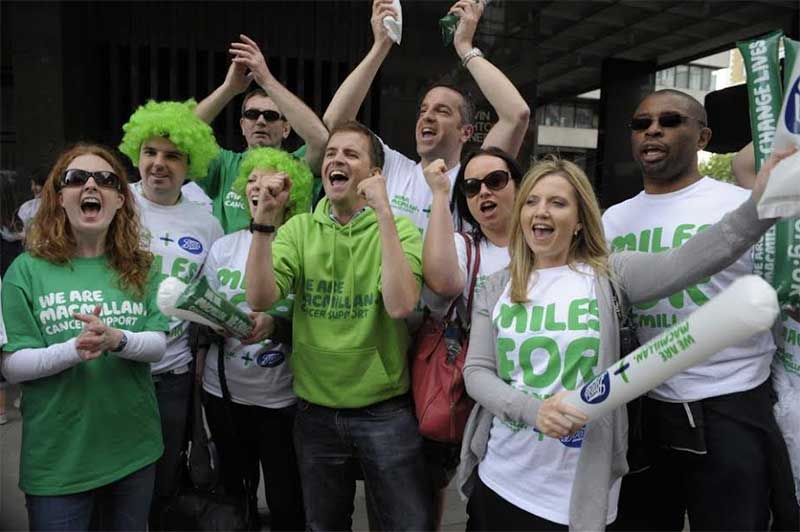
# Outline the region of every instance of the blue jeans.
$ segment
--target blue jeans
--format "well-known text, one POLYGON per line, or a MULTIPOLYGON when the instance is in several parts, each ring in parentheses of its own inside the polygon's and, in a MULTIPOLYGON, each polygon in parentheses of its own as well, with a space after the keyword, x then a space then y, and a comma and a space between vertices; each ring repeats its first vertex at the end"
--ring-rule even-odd
POLYGON ((434 528, 433 498, 422 452, 422 442, 409 397, 400 396, 365 407, 353 409, 332 409, 300 400, 296 414, 294 434, 302 485, 308 530, 350 530, 352 525, 353 499, 355 492, 355 477, 353 465, 360 468, 365 482, 369 509, 379 530, 430 530, 434 528))
POLYGON ((29 522, 29 528, 32 532, 43 531, 115 530, 122 531, 146 530, 155 477, 155 466, 151 464, 113 483, 88 491, 74 494, 55 496, 25 495, 29 522))

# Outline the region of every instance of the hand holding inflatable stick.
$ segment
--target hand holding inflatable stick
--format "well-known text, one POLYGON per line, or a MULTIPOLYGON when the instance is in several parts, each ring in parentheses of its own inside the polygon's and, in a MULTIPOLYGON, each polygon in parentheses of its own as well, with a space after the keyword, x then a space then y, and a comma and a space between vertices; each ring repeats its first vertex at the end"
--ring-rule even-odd
POLYGON ((751 275, 739 278, 726 289, 690 315, 687 319, 670 328, 616 363, 577 390, 569 392, 561 400, 577 408, 586 415, 589 421, 596 419, 656 387, 667 379, 689 367, 698 364, 714 354, 755 334, 770 329, 778 315, 779 309, 776 292, 768 283, 759 277, 751 275))
POLYGON ((248 314, 240 310, 224 297, 209 286, 204 275, 187 285, 175 277, 168 277, 161 282, 157 296, 157 305, 163 314, 198 323, 208 326, 217 331, 241 338, 250 337, 255 325, 248 314))

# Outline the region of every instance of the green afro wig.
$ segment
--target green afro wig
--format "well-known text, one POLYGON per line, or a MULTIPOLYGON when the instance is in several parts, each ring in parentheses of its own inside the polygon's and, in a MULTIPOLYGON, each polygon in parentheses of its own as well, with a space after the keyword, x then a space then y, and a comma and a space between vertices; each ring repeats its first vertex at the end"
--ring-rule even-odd
POLYGON ((150 101, 137 109, 123 127, 124 134, 119 149, 138 167, 141 145, 154 137, 166 138, 178 147, 180 151, 188 155, 189 166, 188 171, 189 177, 197 179, 205 177, 210 163, 218 154, 220 150, 210 126, 197 117, 193 111, 197 104, 191 99, 184 102, 171 101, 163 102, 150 101))
POLYGON ((246 185, 249 177, 253 170, 271 170, 284 173, 291 179, 292 185, 284 222, 294 215, 310 211, 313 180, 313 176, 307 164, 284 151, 273 148, 260 147, 247 150, 240 166, 238 175, 233 185, 233 190, 242 196, 246 196, 246 185))

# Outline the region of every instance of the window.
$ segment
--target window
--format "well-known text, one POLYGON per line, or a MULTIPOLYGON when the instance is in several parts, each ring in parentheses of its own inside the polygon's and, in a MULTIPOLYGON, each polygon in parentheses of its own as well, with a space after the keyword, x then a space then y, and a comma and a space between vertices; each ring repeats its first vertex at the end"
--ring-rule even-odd
POLYGON ((597 112, 591 104, 583 103, 575 103, 569 102, 558 104, 549 104, 544 107, 540 107, 536 112, 536 120, 539 126, 543 126, 573 128, 596 129, 599 121, 597 112))
POLYGON ((656 77, 656 84, 668 87, 675 87, 675 68, 673 67, 657 72, 656 77))
POLYGON ((705 91, 709 91, 713 89, 712 82, 712 75, 713 69, 708 68, 704 68, 702 72, 701 89, 705 91))
POLYGON ((585 128, 589 129, 593 128, 593 111, 591 107, 583 105, 577 105, 575 109, 575 128, 585 128))
POLYGON ((679 65, 676 67, 675 80, 675 87, 680 88, 689 88, 689 69, 688 65, 679 65))
POLYGON ((559 126, 559 106, 556 104, 548 104, 546 107, 545 114, 544 125, 549 126, 559 126))
POLYGON ((575 108, 573 104, 561 104, 560 127, 575 128, 575 108))
POLYGON ((689 88, 693 90, 701 90, 702 72, 704 70, 703 67, 692 65, 689 68, 690 75, 689 84, 689 88))

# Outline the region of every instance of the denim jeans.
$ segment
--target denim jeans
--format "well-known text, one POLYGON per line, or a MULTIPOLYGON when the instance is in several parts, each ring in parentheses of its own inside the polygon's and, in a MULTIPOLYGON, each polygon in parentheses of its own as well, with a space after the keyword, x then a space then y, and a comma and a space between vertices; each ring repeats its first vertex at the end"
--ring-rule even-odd
POLYGON ((74 494, 55 496, 25 495, 29 522, 29 528, 32 532, 41 531, 77 531, 94 530, 145 531, 153 490, 155 474, 155 466, 151 464, 113 483, 88 491, 74 494))
POLYGON ((350 530, 352 523, 353 499, 355 492, 355 475, 353 465, 360 468, 366 485, 367 504, 379 530, 433 530, 433 515, 431 485, 426 472, 421 439, 409 397, 400 396, 365 407, 353 409, 333 409, 299 400, 294 433, 304 497, 308 530, 350 530))

